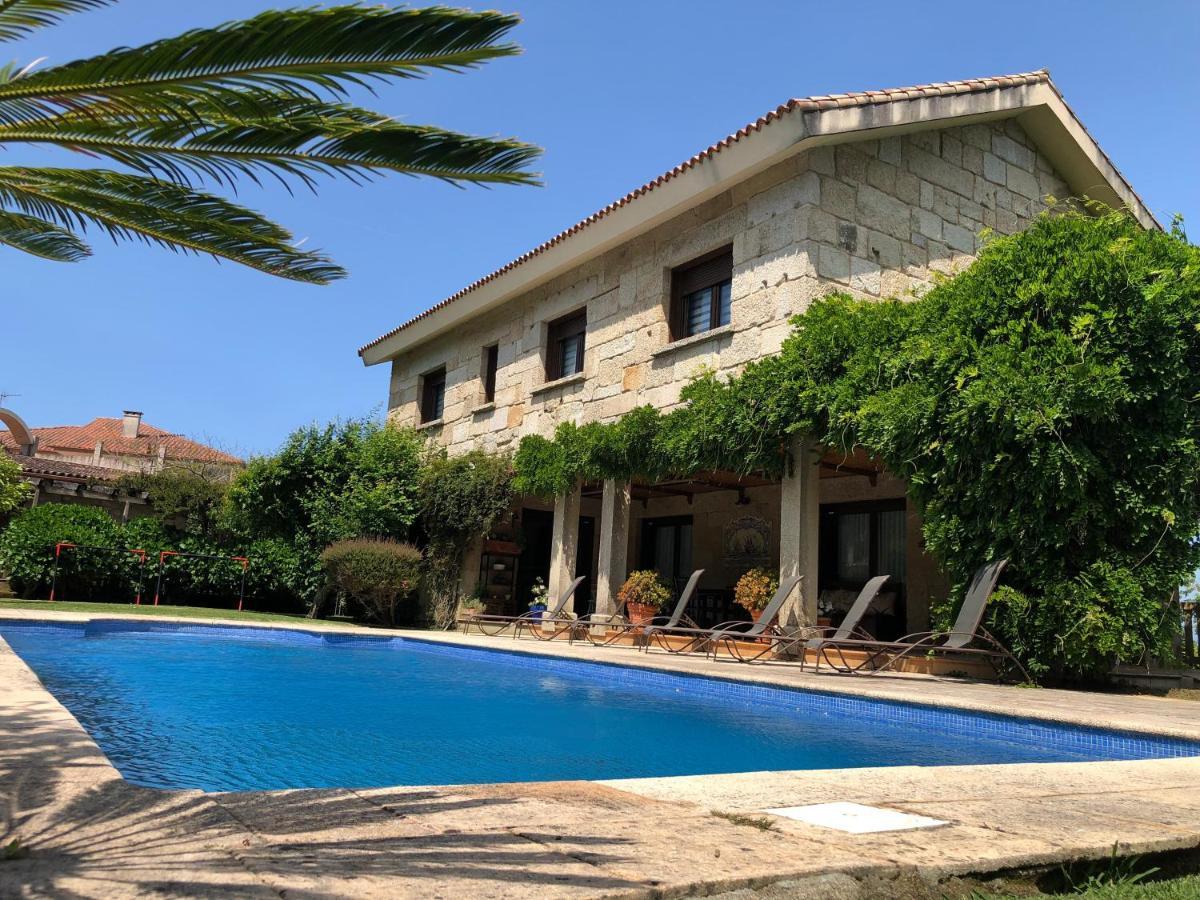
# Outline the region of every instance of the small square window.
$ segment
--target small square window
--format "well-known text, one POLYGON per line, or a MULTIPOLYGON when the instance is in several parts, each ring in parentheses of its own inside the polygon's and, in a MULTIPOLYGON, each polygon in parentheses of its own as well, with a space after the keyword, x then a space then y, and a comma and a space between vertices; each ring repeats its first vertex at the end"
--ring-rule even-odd
POLYGON ((549 323, 547 334, 546 363, 546 380, 553 381, 583 371, 586 337, 586 309, 549 323))
POLYGON ((446 381, 446 371, 444 367, 424 376, 422 380, 421 399, 421 422, 425 423, 442 419, 444 412, 446 381))
POLYGON ((483 349, 483 367, 482 378, 485 403, 493 403, 495 398, 498 363, 498 345, 492 345, 483 349))
POLYGON ((671 332, 673 341, 687 338, 731 323, 732 247, 727 247, 673 270, 671 277, 672 296, 671 313, 671 332))

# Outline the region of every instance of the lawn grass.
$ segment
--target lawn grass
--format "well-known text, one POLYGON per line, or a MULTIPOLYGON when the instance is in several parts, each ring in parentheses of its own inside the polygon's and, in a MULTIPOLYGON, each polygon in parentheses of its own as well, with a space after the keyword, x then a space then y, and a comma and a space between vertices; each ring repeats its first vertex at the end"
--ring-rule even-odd
POLYGON ((1191 875, 1182 877, 1128 884, 1118 883, 1094 887, 1078 892, 1046 894, 1001 894, 979 893, 972 895, 975 900, 1030 900, 1041 897, 1046 898, 1078 898, 1082 900, 1197 900, 1200 896, 1200 875, 1191 875))
MULTIPOLYGON (((260 612, 250 610, 239 612, 234 610, 168 605, 155 606, 146 604, 56 601, 0 600, 0 610, 27 610, 39 612, 67 612, 103 615, 138 616, 172 618, 209 618, 240 622, 267 622, 301 624, 314 622, 301 615, 260 612)), ((319 624, 341 626, 349 623, 321 620, 319 624)))

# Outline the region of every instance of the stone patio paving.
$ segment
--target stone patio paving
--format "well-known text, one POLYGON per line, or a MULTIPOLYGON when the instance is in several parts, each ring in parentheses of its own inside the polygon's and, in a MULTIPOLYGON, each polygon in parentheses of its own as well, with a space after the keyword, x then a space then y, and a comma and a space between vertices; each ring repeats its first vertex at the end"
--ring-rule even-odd
MULTIPOLYGON (((1108 855, 1115 841, 1129 853, 1200 847, 1200 759, 778 772, 611 781, 210 794, 142 789, 124 782, 70 714, 49 695, 25 665, 0 642, 0 785, 3 844, 19 837, 28 857, 0 862, 0 897, 234 896, 241 897, 446 897, 689 896, 838 872, 861 877, 916 871, 928 878, 1108 855), (947 820, 948 826, 921 831, 852 835, 773 816, 771 831, 713 815, 834 801, 853 801, 947 820)), ((890 697, 1200 737, 1200 705, 1182 701, 961 684, 924 678, 853 679, 802 674, 785 667, 748 667, 606 649, 445 635, 440 640, 639 664, 890 697)))

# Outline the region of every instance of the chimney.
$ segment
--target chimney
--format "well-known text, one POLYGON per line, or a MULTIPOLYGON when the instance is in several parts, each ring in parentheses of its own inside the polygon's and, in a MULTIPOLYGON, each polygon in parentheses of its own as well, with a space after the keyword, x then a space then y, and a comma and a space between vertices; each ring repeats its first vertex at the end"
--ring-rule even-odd
POLYGON ((123 413, 123 422, 122 433, 123 437, 129 439, 138 437, 142 412, 138 411, 125 410, 123 413))

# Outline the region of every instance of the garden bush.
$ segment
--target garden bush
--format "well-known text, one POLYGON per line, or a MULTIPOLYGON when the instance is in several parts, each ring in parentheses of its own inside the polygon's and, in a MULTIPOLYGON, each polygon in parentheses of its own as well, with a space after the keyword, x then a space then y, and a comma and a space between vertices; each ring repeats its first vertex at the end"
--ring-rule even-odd
MULTIPOLYGON (((8 571, 12 588, 19 596, 30 599, 49 597, 54 566, 54 548, 56 543, 69 542, 84 546, 118 548, 122 546, 120 526, 103 509, 74 504, 45 503, 17 515, 0 536, 0 570, 8 571)), ((96 553, 84 551, 65 551, 60 558, 58 592, 59 598, 77 600, 121 601, 133 599, 133 560, 119 553, 96 553)))
POLYGON ((398 603, 416 591, 420 578, 422 557, 420 551, 408 544, 384 539, 359 539, 338 542, 322 551, 320 559, 333 585, 357 602, 371 619, 385 626, 395 626, 398 603))

